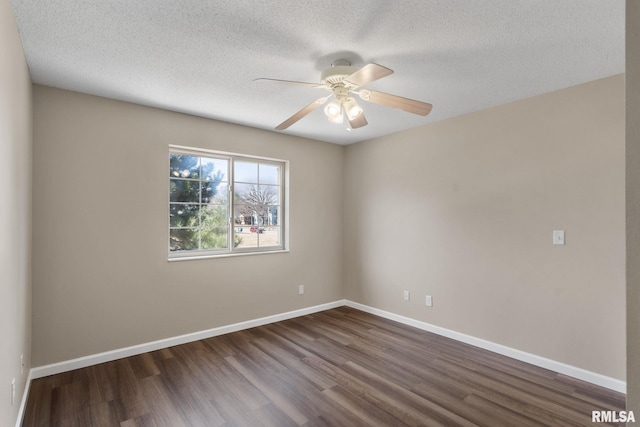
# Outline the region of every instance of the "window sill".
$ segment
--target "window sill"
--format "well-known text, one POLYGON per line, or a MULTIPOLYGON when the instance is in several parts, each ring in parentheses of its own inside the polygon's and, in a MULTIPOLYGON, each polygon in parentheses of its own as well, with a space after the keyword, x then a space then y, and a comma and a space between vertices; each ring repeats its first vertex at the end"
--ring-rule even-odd
POLYGON ((267 251, 243 252, 230 253, 218 254, 212 254, 200 255, 188 256, 172 257, 168 258, 168 262, 187 261, 208 259, 217 258, 223 258, 245 256, 265 255, 274 254, 289 253, 289 249, 281 249, 277 250, 267 251))

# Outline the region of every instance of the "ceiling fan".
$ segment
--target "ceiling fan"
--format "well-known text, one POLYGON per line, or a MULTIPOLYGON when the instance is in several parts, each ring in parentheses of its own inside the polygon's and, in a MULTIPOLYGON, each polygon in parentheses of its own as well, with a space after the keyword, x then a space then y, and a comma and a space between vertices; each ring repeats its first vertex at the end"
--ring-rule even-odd
POLYGON ((368 124, 362 108, 358 104, 352 94, 358 95, 362 100, 393 108, 398 108, 408 112, 424 116, 428 115, 432 108, 431 104, 381 92, 361 88, 366 85, 394 73, 391 69, 371 62, 359 69, 354 68, 348 60, 338 60, 329 68, 321 73, 321 83, 312 83, 264 78, 260 78, 253 80, 260 82, 270 82, 324 89, 331 92, 328 96, 322 97, 309 104, 277 126, 275 130, 282 130, 286 129, 332 98, 336 98, 324 107, 325 114, 329 120, 335 123, 342 123, 345 115, 352 129, 363 127, 368 124))

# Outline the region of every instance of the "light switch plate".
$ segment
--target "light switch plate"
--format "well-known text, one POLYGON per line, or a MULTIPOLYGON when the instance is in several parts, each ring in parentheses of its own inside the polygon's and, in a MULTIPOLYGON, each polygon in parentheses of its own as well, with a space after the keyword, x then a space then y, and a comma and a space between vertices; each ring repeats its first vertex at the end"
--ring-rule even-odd
POLYGON ((433 306, 433 300, 432 296, 427 295, 425 299, 425 302, 426 306, 431 307, 433 306))
POLYGON ((553 233, 553 244, 556 245, 565 245, 565 231, 563 230, 554 230, 553 233))

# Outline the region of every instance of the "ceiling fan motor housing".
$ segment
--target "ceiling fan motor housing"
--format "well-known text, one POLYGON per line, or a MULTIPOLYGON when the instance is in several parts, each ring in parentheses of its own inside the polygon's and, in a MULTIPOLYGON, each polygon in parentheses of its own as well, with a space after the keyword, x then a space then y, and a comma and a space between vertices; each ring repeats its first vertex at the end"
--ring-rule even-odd
POLYGON ((342 82, 345 78, 354 73, 357 69, 348 63, 348 65, 335 65, 323 71, 321 75, 321 83, 331 86, 342 82))
POLYGON ((321 83, 331 90, 338 101, 341 104, 346 101, 349 96, 349 93, 353 86, 343 80, 358 70, 351 65, 349 61, 343 60, 338 60, 329 68, 323 71, 321 75, 321 83))

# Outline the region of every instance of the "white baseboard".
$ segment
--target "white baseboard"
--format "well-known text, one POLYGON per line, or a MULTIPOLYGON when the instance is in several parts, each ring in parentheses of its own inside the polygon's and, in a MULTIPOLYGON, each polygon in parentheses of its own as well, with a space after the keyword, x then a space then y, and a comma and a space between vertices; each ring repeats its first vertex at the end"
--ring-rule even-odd
POLYGON ((105 352, 33 368, 31 372, 31 378, 34 379, 98 364, 174 346, 251 328, 327 310, 345 305, 344 299, 333 302, 319 305, 233 324, 151 342, 105 352))
POLYGON ((19 409, 15 427, 21 427, 22 425, 27 402, 32 378, 32 372, 34 371, 30 369, 26 380, 21 402, 19 409))
POLYGON ((458 332, 382 310, 347 300, 344 305, 372 314, 414 327, 443 336, 478 347, 540 367, 610 389, 626 394, 626 382, 610 377, 529 353, 458 332))
POLYGON ((485 340, 424 322, 347 300, 340 300, 333 302, 274 315, 165 339, 91 355, 48 365, 31 368, 21 407, 25 404, 31 380, 47 376, 140 354, 182 344, 255 327, 323 311, 345 305, 366 312, 488 350, 503 355, 607 388, 626 394, 626 382, 590 371, 485 340))

